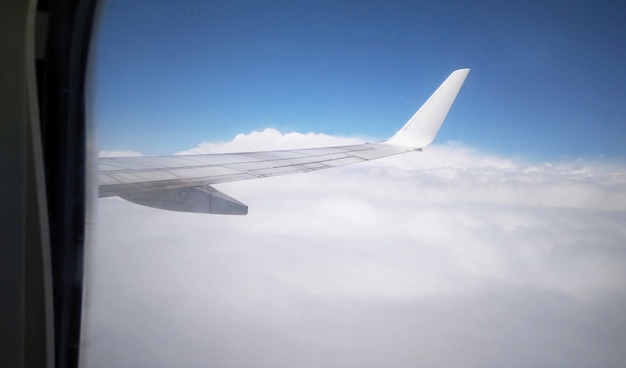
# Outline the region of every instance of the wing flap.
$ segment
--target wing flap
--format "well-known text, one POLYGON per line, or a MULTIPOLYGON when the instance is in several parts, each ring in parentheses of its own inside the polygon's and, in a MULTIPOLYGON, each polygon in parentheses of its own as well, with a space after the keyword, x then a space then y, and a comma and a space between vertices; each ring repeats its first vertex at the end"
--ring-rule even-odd
POLYGON ((156 191, 134 193, 120 196, 124 199, 139 204, 150 207, 175 211, 186 212, 218 214, 237 215, 244 215, 248 213, 248 207, 244 204, 233 198, 208 186, 200 187, 188 187, 173 189, 167 189, 156 191))

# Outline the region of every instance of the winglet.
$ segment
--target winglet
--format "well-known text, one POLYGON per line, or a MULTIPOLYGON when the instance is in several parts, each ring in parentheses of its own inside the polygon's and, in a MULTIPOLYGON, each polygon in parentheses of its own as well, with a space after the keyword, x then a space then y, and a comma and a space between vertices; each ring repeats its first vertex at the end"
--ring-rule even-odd
POLYGON ((392 137, 384 142, 386 143, 418 149, 425 147, 433 141, 439 130, 461 87, 470 69, 460 69, 453 72, 402 128, 392 137))

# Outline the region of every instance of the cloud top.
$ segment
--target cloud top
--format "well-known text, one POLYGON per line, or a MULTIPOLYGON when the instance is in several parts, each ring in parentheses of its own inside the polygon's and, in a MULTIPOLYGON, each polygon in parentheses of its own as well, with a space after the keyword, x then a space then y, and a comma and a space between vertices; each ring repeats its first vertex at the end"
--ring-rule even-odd
MULTIPOLYGON (((91 343, 88 358, 92 366, 108 365, 112 355, 129 364, 157 366, 214 364, 263 367, 290 366, 457 366, 496 367, 500 366, 617 367, 625 360, 626 302, 626 169, 618 164, 585 160, 537 163, 490 154, 454 142, 430 146, 425 150, 372 162, 311 173, 218 185, 219 189, 249 205, 250 215, 242 217, 216 216, 168 212, 142 207, 115 198, 100 200, 98 241, 90 258, 93 268, 87 339, 91 343)), ((315 134, 281 133, 270 129, 236 137, 232 142, 203 143, 188 152, 237 151, 360 143, 358 139, 315 134)))
POLYGON ((248 134, 238 134, 232 141, 226 142, 214 142, 204 141, 197 146, 191 149, 177 152, 176 154, 199 154, 214 153, 245 152, 290 149, 344 145, 364 143, 361 139, 357 138, 331 136, 321 133, 304 133, 292 132, 284 134, 272 128, 268 128, 262 131, 254 131, 248 134))

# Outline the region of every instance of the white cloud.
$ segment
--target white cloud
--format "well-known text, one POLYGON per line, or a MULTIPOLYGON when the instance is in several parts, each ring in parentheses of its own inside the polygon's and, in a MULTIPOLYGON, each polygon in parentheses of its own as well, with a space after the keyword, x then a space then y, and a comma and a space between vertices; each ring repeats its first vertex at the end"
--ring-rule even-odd
POLYGON ((102 150, 98 153, 99 157, 126 157, 139 156, 143 156, 143 154, 139 152, 130 150, 118 150, 108 151, 102 150))
POLYGON ((188 154, 220 153, 235 152, 245 152, 302 148, 337 145, 345 145, 362 143, 362 139, 346 137, 336 137, 318 133, 304 133, 292 132, 283 134, 274 129, 268 128, 261 132, 255 131, 249 134, 238 134, 232 141, 226 142, 212 142, 204 141, 194 148, 176 153, 181 155, 188 154))
MULTIPOLYGON (((626 321, 626 167, 584 160, 535 164, 481 152, 458 144, 435 145, 423 151, 321 172, 225 184, 216 187, 250 206, 250 215, 239 217, 187 214, 145 208, 115 198, 100 200, 98 240, 89 259, 94 266, 89 294, 89 322, 86 334, 88 366, 245 366, 250 367, 305 366, 466 366, 489 367, 495 366, 618 367, 624 362, 626 321)), ((354 139, 267 130, 237 137, 233 142, 200 144, 193 152, 256 150, 269 148, 266 143, 282 148, 359 143, 354 139)))

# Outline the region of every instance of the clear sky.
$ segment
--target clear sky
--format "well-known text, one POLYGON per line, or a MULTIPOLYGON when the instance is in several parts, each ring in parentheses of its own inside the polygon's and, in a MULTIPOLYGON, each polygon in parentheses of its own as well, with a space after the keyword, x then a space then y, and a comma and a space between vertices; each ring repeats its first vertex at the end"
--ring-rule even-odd
POLYGON ((92 105, 101 150, 145 154, 200 153, 340 145, 391 137, 455 68, 472 69, 434 144, 424 150, 319 172, 215 185, 217 189, 250 206, 247 217, 182 213, 148 208, 116 198, 98 199, 97 222, 86 250, 86 285, 81 357, 85 367, 434 367, 491 367, 622 368, 626 359, 626 210, 626 7, 617 1, 463 1, 283 1, 116 1, 103 2, 101 27, 94 43, 92 105))
POLYGON ((95 54, 95 119, 99 124, 101 150, 134 150, 149 154, 169 154, 194 146, 202 141, 227 141, 237 134, 271 127, 283 132, 296 131, 384 139, 393 134, 414 112, 453 69, 468 67, 473 69, 438 138, 438 142, 455 141, 492 152, 530 158, 538 161, 580 157, 626 159, 626 29, 626 6, 616 1, 310 1, 150 1, 107 1, 103 7, 102 27, 95 54))

